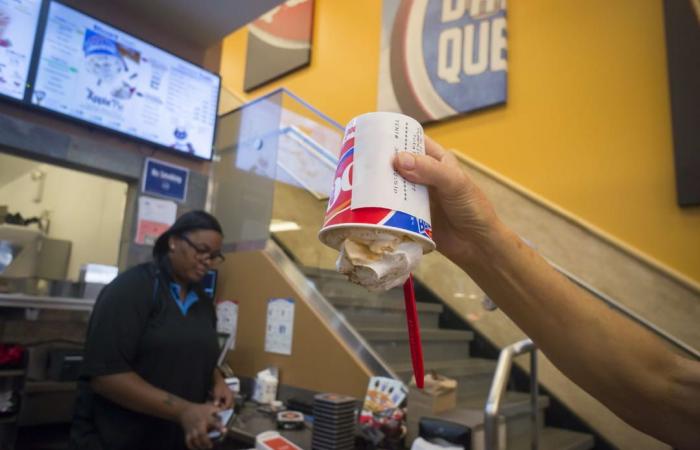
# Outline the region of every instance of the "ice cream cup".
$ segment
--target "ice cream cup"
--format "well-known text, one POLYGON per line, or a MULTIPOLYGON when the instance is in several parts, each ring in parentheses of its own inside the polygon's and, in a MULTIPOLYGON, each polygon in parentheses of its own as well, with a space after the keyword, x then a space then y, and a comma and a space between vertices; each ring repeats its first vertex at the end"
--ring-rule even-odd
POLYGON ((407 181, 393 169, 393 161, 396 154, 403 151, 424 155, 424 134, 421 126, 416 120, 403 114, 387 112, 374 112, 361 115, 351 120, 346 127, 335 176, 319 238, 326 245, 338 249, 345 239, 361 230, 383 231, 407 237, 422 245, 424 254, 435 249, 430 222, 430 211, 427 187, 407 181))

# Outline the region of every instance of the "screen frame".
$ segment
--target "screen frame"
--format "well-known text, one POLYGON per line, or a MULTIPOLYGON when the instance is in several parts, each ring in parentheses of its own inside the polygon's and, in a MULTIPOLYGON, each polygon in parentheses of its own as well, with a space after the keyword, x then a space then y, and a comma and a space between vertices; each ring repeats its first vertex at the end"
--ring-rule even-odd
POLYGON ((126 138, 131 141, 147 145, 184 158, 200 161, 212 161, 214 154, 217 135, 219 115, 218 113, 221 94, 222 76, 186 58, 177 55, 137 35, 98 18, 80 9, 57 0, 43 0, 35 36, 35 43, 28 74, 24 100, 19 100, 4 96, 0 96, 2 100, 14 101, 23 105, 32 110, 70 122, 77 124, 90 130, 97 130, 113 136, 126 138), (143 138, 105 126, 93 123, 65 113, 37 105, 32 103, 36 79, 38 74, 41 54, 43 49, 45 33, 48 21, 51 3, 55 3, 79 13, 94 21, 103 24, 155 48, 174 58, 190 64, 216 77, 219 80, 215 108, 215 113, 210 153, 209 157, 205 157, 172 148, 166 145, 143 138))

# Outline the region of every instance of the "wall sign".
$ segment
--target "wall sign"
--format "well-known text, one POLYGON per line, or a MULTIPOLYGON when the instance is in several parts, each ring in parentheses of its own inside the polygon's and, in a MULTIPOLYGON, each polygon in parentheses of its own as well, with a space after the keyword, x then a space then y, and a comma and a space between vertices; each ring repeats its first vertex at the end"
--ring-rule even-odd
POLYGON ((294 300, 283 298, 269 299, 267 311, 267 320, 265 342, 265 352, 276 353, 286 355, 291 355, 292 345, 294 314, 295 307, 294 300))
POLYGON ((506 0, 384 0, 383 4, 378 99, 378 110, 400 112, 411 116, 422 123, 435 121, 462 113, 506 102, 507 88, 506 0))
POLYGON ((239 306, 237 301, 227 300, 216 303, 217 321, 217 332, 226 334, 231 336, 228 343, 229 347, 228 350, 235 350, 238 319, 238 312, 239 306))
POLYGON ((172 199, 182 202, 186 200, 189 169, 155 159, 151 158, 146 158, 142 180, 142 192, 172 199))
POLYGON ((145 196, 140 196, 138 200, 138 206, 137 229, 135 243, 143 245, 154 245, 157 238, 171 226, 175 222, 177 213, 177 204, 171 201, 153 198, 145 196))
POLYGON ((288 0, 267 12, 248 26, 248 36, 244 86, 244 90, 248 92, 264 84, 302 67, 306 66, 310 63, 314 0, 288 0))

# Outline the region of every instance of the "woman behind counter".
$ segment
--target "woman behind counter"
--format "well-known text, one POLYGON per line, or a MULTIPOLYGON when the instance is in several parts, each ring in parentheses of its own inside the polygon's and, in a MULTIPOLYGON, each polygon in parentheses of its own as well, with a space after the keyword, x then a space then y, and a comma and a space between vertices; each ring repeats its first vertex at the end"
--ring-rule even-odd
POLYGON ((225 259, 221 253, 222 228, 214 217, 203 211, 192 211, 183 215, 157 240, 153 250, 153 261, 129 269, 104 288, 96 301, 89 323, 81 378, 79 382, 75 416, 71 432, 71 449, 198 449, 212 447, 207 431, 223 428, 215 413, 232 406, 233 396, 216 366, 219 350, 217 341, 215 308, 212 300, 202 290, 201 282, 209 269, 225 259))

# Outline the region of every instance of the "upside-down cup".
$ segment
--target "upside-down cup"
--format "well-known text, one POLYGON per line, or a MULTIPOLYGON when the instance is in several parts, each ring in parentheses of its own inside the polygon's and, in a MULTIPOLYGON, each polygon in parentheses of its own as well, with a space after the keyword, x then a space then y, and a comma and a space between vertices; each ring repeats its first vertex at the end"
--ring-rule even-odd
POLYGON ((361 115, 351 120, 346 127, 334 180, 319 238, 325 244, 337 250, 348 237, 363 230, 371 232, 386 232, 407 238, 422 245, 423 254, 434 250, 427 187, 404 180, 393 168, 393 159, 398 152, 406 151, 415 154, 425 154, 423 129, 417 121, 403 114, 387 112, 375 112, 361 115))

